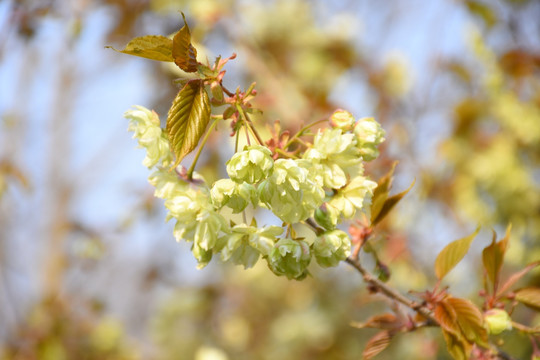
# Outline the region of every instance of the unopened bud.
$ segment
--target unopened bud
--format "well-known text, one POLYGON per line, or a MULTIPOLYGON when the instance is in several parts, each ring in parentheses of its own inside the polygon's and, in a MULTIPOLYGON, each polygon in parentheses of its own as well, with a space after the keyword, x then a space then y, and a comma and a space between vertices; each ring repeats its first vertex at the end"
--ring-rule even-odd
POLYGON ((341 129, 345 132, 351 130, 355 122, 355 120, 353 116, 350 112, 343 110, 336 110, 332 115, 330 119, 330 123, 332 127, 341 129))
POLYGON ((505 310, 499 309, 491 309, 484 313, 484 319, 489 333, 495 335, 502 333, 503 331, 512 329, 511 319, 509 315, 505 310))

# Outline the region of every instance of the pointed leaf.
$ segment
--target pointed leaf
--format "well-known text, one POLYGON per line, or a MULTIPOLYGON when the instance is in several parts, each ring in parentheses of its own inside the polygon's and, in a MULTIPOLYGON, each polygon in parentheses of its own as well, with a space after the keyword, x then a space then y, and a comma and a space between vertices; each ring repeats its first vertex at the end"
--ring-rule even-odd
POLYGON ((460 331, 459 326, 457 323, 457 314, 453 307, 448 304, 446 300, 442 300, 444 301, 439 302, 435 308, 433 315, 441 327, 446 331, 454 333, 459 334, 460 331))
POLYGON ((176 158, 175 167, 179 164, 181 160, 195 148, 205 131, 210 118, 211 112, 209 97, 206 91, 202 80, 195 80, 187 83, 180 91, 174 100, 168 114, 166 128, 171 146, 176 158))
POLYGON ((515 299, 520 302, 533 309, 540 312, 540 287, 526 287, 515 292, 515 299))
POLYGON ((492 243, 483 250, 482 255, 483 264, 487 274, 493 285, 493 292, 496 293, 498 285, 499 279, 499 274, 503 263, 504 257, 507 247, 508 240, 510 235, 511 226, 510 224, 507 228, 505 237, 497 243, 496 240, 496 236, 494 232, 493 236, 492 243))
POLYGON ((390 329, 397 329, 402 325, 400 319, 397 318, 396 315, 389 313, 383 313, 385 314, 376 315, 370 318, 364 323, 352 323, 351 326, 358 328, 369 328, 390 329))
POLYGON ((154 60, 161 61, 171 62, 174 60, 172 55, 173 41, 167 37, 156 35, 146 35, 148 36, 136 37, 130 41, 123 50, 118 50, 110 46, 106 46, 106 48, 111 48, 114 50, 125 54, 137 56, 154 60))
POLYGON ((485 328, 482 313, 470 300, 459 298, 447 298, 447 304, 451 306, 457 315, 457 321, 461 330, 462 335, 470 342, 476 343, 484 347, 488 347, 487 338, 487 332, 485 328))
POLYGON ((389 197, 385 200, 383 205, 376 217, 372 220, 371 224, 374 226, 384 219, 384 218, 393 208, 410 190, 414 185, 416 181, 412 181, 414 182, 409 186, 409 188, 402 192, 389 197))
POLYGON ((435 272, 438 279, 441 279, 460 262, 467 252, 473 240, 478 233, 481 228, 477 228, 474 233, 468 236, 461 239, 456 240, 448 244, 438 255, 435 261, 435 272))
POLYGON ((388 197, 392 182, 393 178, 393 175, 397 162, 394 162, 390 170, 383 177, 379 179, 378 184, 374 191, 372 198, 371 213, 371 222, 373 223, 374 219, 378 216, 385 202, 388 197))
POLYGON ((184 25, 178 32, 174 37, 172 41, 172 56, 176 65, 181 69, 186 72, 193 72, 197 71, 197 52, 191 43, 191 36, 190 31, 185 18, 184 14, 182 12, 182 16, 184 20, 184 25))
POLYGON ((364 360, 368 360, 373 358, 387 347, 390 343, 392 336, 389 331, 383 331, 378 333, 369 340, 362 354, 364 360))
POLYGON ((502 295, 512 286, 518 281, 525 275, 534 268, 540 265, 540 261, 536 261, 528 265, 523 269, 520 271, 515 273, 508 278, 508 279, 502 286, 497 293, 497 297, 498 297, 502 295))
POLYGON ((446 342, 448 351, 455 360, 465 360, 469 359, 469 356, 472 350, 472 345, 463 339, 460 335, 447 331, 443 329, 443 335, 446 342))

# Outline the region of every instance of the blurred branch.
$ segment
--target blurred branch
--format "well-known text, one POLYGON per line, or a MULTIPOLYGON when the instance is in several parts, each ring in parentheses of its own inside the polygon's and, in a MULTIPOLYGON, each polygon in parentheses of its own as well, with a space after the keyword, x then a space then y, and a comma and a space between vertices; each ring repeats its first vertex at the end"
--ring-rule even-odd
POLYGON ((378 279, 362 266, 358 258, 349 257, 345 261, 355 268, 362 275, 365 282, 373 286, 377 291, 417 312, 427 319, 429 325, 435 325, 439 323, 434 317, 431 311, 423 305, 411 300, 383 282, 378 279))

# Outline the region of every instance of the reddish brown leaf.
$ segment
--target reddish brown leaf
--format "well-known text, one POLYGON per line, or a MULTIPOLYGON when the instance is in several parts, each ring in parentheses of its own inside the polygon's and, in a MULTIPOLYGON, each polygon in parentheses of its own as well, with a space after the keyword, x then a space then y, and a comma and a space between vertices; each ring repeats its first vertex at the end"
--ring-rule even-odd
POLYGON ((392 336, 389 331, 381 331, 371 338, 368 342, 362 354, 364 360, 368 360, 374 357, 386 348, 389 344, 391 340, 392 336))
POLYGON ((488 347, 487 338, 487 332, 484 326, 482 313, 472 302, 466 299, 458 298, 448 298, 446 303, 453 308, 457 316, 457 321, 461 330, 462 335, 470 342, 473 342, 484 347, 488 347))
POLYGON ((197 52, 191 43, 191 36, 190 31, 185 18, 184 14, 182 12, 182 16, 184 20, 184 25, 176 35, 174 36, 172 44, 172 56, 176 65, 181 69, 186 72, 193 72, 197 71, 197 52))
POLYGON ((350 324, 354 327, 359 328, 368 328, 391 329, 395 329, 401 326, 401 323, 397 317, 393 314, 389 313, 384 314, 376 315, 370 318, 364 323, 356 323, 350 324))
POLYGON ((503 284, 497 293, 497 297, 501 296, 502 295, 512 286, 518 281, 525 275, 534 268, 540 265, 540 261, 536 261, 528 265, 523 269, 520 271, 515 273, 509 277, 507 281, 503 284))
POLYGON ((442 328, 447 331, 458 334, 461 331, 457 322, 457 314, 453 307, 447 303, 447 298, 437 304, 434 311, 434 316, 437 321, 442 328))
POLYGON ((519 290, 515 292, 515 299, 520 302, 533 309, 540 312, 540 287, 527 287, 519 290))

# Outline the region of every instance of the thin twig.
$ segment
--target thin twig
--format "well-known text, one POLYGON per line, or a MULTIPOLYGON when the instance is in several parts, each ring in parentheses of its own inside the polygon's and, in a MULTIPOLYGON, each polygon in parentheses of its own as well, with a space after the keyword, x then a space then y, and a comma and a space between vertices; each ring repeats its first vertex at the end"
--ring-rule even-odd
POLYGON ((361 264, 359 260, 350 257, 346 259, 346 262, 352 266, 362 274, 364 281, 372 285, 379 291, 388 297, 399 302, 417 312, 434 324, 438 324, 438 322, 435 318, 430 310, 423 306, 409 299, 397 291, 378 279, 372 274, 364 268, 361 264))

